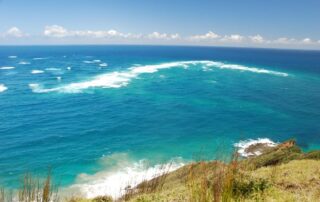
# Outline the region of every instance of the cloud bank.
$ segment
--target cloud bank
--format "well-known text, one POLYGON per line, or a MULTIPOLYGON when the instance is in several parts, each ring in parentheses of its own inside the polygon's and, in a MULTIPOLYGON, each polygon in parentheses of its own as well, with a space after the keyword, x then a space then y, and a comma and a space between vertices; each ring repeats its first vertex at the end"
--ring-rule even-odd
POLYGON ((280 37, 272 39, 268 39, 259 34, 255 34, 247 36, 236 33, 226 34, 222 34, 211 31, 205 33, 195 34, 187 36, 184 36, 178 33, 167 33, 155 31, 151 33, 125 33, 113 29, 103 30, 71 30, 59 25, 49 25, 44 27, 42 33, 31 35, 25 33, 17 27, 14 26, 0 34, 0 44, 8 39, 16 39, 22 41, 23 37, 29 39, 24 41, 35 41, 39 43, 45 44, 49 42, 53 44, 66 44, 70 43, 85 44, 91 43, 94 44, 110 44, 114 43, 137 44, 149 44, 184 45, 196 45, 219 46, 238 46, 261 47, 300 48, 305 48, 320 49, 320 40, 307 37, 300 39, 285 37, 280 37))

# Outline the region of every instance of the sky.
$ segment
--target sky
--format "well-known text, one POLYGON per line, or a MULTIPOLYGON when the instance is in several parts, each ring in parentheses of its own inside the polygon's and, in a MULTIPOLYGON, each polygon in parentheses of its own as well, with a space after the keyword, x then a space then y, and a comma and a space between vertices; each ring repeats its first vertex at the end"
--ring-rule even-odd
POLYGON ((314 0, 176 0, 0 0, 0 45, 25 45, 84 44, 137 44, 182 45, 225 46, 250 47, 316 49, 320 49, 320 0, 314 0))

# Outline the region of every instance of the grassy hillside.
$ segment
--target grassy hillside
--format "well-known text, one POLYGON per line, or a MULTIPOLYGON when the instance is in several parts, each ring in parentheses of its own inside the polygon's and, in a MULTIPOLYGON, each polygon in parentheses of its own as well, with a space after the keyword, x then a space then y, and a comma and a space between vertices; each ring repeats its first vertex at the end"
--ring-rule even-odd
POLYGON ((228 164, 216 161, 210 162, 200 162, 182 167, 178 170, 168 174, 162 177, 161 183, 155 183, 151 180, 141 184, 122 198, 122 200, 136 202, 159 201, 190 201, 195 202, 218 201, 303 201, 319 201, 320 197, 320 151, 315 151, 307 153, 303 153, 300 148, 296 146, 294 141, 289 141, 272 148, 265 148, 263 154, 259 156, 241 160, 235 156, 233 161, 228 164))

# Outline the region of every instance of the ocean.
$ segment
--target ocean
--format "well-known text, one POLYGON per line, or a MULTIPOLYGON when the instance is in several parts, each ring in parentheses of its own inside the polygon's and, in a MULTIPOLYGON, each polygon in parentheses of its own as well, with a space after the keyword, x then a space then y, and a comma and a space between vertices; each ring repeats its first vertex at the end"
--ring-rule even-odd
POLYGON ((228 159, 234 150, 234 145, 242 141, 254 141, 265 140, 279 142, 293 138, 305 150, 320 149, 320 51, 235 48, 172 46, 0 46, 0 185, 17 188, 24 173, 31 172, 37 175, 45 175, 49 167, 52 169, 54 180, 67 190, 80 191, 88 197, 104 194, 116 196, 124 184, 134 185, 144 179, 149 179, 164 169, 172 170, 192 161, 207 159, 228 159))

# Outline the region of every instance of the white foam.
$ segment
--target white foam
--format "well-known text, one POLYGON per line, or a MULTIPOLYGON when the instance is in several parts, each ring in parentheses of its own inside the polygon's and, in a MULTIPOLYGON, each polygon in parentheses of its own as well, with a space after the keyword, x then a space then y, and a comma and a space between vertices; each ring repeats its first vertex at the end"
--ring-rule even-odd
POLYGON ((6 91, 8 89, 4 84, 0 84, 0 93, 6 91))
POLYGON ((109 65, 106 63, 102 63, 98 65, 101 67, 107 67, 109 65))
POLYGON ((91 61, 85 60, 87 61, 83 61, 83 63, 90 64, 95 62, 91 61))
POLYGON ((67 70, 71 70, 72 68, 71 67, 67 67, 67 70))
POLYGON ((29 88, 35 93, 45 93, 54 92, 58 90, 57 88, 45 89, 39 84, 35 83, 31 83, 30 85, 29 83, 29 88))
POLYGON ((83 63, 90 64, 96 63, 100 63, 102 61, 100 60, 99 60, 95 59, 97 60, 89 60, 91 61, 87 60, 83 61, 83 63))
POLYGON ((17 56, 8 56, 8 58, 13 59, 17 58, 17 56))
POLYGON ((34 74, 41 74, 45 72, 42 70, 32 70, 31 73, 34 74))
POLYGON ((45 60, 49 58, 35 57, 37 58, 33 58, 33 60, 45 60))
POLYGON ((167 163, 162 165, 148 166, 147 162, 143 160, 136 162, 130 162, 121 160, 122 157, 120 155, 120 160, 115 158, 115 161, 119 161, 118 165, 114 168, 110 170, 101 171, 92 175, 84 174, 80 174, 77 179, 76 183, 65 190, 63 190, 70 194, 71 193, 75 194, 80 195, 86 198, 93 198, 99 196, 108 195, 116 199, 122 196, 125 192, 127 187, 133 188, 140 183, 146 180, 150 180, 161 175, 175 170, 179 168, 185 164, 180 161, 167 163))
POLYGON ((72 83, 50 89, 39 89, 35 90, 38 92, 42 91, 47 92, 52 92, 54 91, 66 93, 77 93, 81 92, 86 89, 91 88, 119 88, 128 85, 132 79, 137 77, 141 74, 147 74, 154 73, 160 70, 165 69, 173 68, 174 67, 185 68, 185 69, 193 65, 200 65, 205 66, 209 68, 215 68, 237 70, 246 71, 255 73, 264 74, 268 74, 278 76, 288 76, 288 74, 280 72, 263 69, 248 67, 240 65, 226 64, 221 62, 209 61, 183 61, 181 62, 171 62, 154 65, 134 66, 124 71, 117 71, 100 75, 94 77, 90 80, 79 82, 72 83))
POLYGON ((5 67, 0 67, 1 70, 7 70, 14 69, 16 67, 10 66, 3 66, 5 67))
POLYGON ((237 152, 243 157, 256 156, 261 155, 261 152, 259 151, 254 152, 254 153, 244 151, 248 148, 253 145, 258 144, 264 144, 269 147, 273 147, 277 146, 277 143, 274 142, 267 138, 259 138, 257 139, 251 139, 239 142, 234 144, 234 145, 238 150, 237 152))
POLYGON ((24 65, 28 65, 32 63, 29 62, 22 61, 17 64, 24 65))
POLYGON ((61 69, 59 68, 47 68, 44 70, 51 71, 61 71, 61 69))

